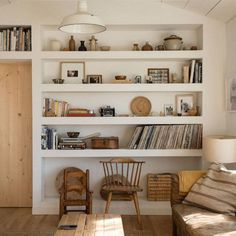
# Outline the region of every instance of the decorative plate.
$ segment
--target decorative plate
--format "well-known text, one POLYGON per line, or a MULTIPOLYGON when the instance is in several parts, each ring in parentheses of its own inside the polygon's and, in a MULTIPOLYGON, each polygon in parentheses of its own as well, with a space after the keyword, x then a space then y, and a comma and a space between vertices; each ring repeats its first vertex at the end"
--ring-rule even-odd
POLYGON ((148 98, 141 96, 137 96, 139 97, 134 98, 131 103, 131 110, 134 115, 139 116, 148 116, 150 114, 151 108, 151 103, 149 99, 148 98))

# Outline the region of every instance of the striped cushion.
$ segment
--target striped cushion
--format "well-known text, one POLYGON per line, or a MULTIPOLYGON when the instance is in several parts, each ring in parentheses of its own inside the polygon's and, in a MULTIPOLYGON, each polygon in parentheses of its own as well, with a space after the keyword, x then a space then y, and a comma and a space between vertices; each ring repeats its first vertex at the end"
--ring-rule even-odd
POLYGON ((195 183, 186 197, 184 203, 201 207, 212 211, 231 215, 235 215, 236 209, 236 171, 228 170, 221 164, 214 163, 210 166, 206 175, 202 177, 195 183))

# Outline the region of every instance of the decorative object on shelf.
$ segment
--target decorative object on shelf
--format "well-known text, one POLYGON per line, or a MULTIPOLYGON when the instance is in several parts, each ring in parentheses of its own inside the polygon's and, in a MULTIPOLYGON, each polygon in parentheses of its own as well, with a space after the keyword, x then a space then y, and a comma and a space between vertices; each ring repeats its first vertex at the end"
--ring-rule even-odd
POLYGON ((100 115, 103 117, 114 117, 115 115, 115 108, 111 108, 110 106, 104 106, 106 107, 101 107, 99 110, 100 115))
POLYGON ((138 76, 135 76, 134 81, 134 83, 142 83, 142 77, 140 75, 136 75, 138 76))
POLYGON ((128 76, 122 75, 116 75, 115 78, 117 80, 126 80, 126 77, 128 76))
POLYGON ((198 111, 196 106, 194 107, 190 109, 189 108, 188 115, 191 116, 197 116, 198 115, 198 111))
POLYGON ((50 50, 53 51, 60 51, 61 49, 61 42, 58 40, 51 40, 50 43, 50 50))
POLYGON ((145 79, 146 83, 150 83, 148 84, 153 83, 153 79, 151 75, 147 75, 146 77, 145 75, 145 79))
POLYGON ((91 139, 91 144, 92 149, 118 149, 119 147, 119 138, 117 137, 112 136, 110 137, 96 137, 91 139))
POLYGON ((165 50, 180 50, 182 49, 183 41, 182 43, 182 38, 175 35, 172 35, 164 39, 164 44, 165 50))
POLYGON ((140 49, 138 43, 133 43, 133 47, 132 50, 135 51, 140 51, 140 49))
POLYGON ((227 111, 232 112, 236 112, 236 79, 234 78, 232 79, 230 79, 226 80, 226 92, 227 100, 226 98, 227 104, 227 111))
POLYGON ((163 111, 160 111, 159 113, 159 117, 160 115, 161 117, 165 115, 163 111))
POLYGON ((52 79, 53 83, 56 84, 63 84, 64 83, 64 79, 58 78, 56 79, 52 79))
POLYGON ((83 108, 72 108, 68 110, 67 115, 69 117, 91 117, 95 116, 95 113, 90 110, 83 108))
POLYGON ((150 45, 148 41, 147 41, 143 47, 142 45, 142 51, 153 51, 153 47, 150 45))
POLYGON ((102 83, 102 75, 87 75, 87 83, 91 84, 94 83, 102 83))
POLYGON ((197 46, 192 46, 191 45, 190 50, 198 50, 197 46))
POLYGON ((89 41, 90 51, 97 51, 97 41, 99 41, 95 38, 94 34, 91 38, 90 40, 89 38, 89 41))
POLYGON ((172 104, 165 104, 164 107, 164 112, 165 116, 173 116, 174 108, 172 104))
POLYGON ((169 83, 169 69, 167 68, 148 68, 148 76, 152 76, 152 83, 169 83))
POLYGON ((101 46, 100 49, 102 51, 110 51, 111 47, 109 46, 101 46))
POLYGON ((135 97, 131 102, 131 107, 130 105, 132 113, 137 116, 148 116, 150 114, 151 108, 151 103, 149 99, 145 97, 141 96, 137 96, 139 97, 135 97))
POLYGON ((191 110, 194 106, 194 95, 192 94, 184 94, 182 95, 176 95, 176 110, 178 115, 187 116, 189 115, 189 110, 191 110))
POLYGON ((147 199, 150 201, 168 201, 170 200, 171 186, 171 175, 168 173, 160 173, 158 174, 147 174, 147 199))
POLYGON ((155 48, 155 50, 161 51, 165 50, 165 49, 164 45, 157 45, 155 48))
POLYGON ((81 45, 79 46, 78 51, 87 51, 87 49, 85 45, 85 41, 81 40, 83 41, 80 41, 81 45))
POLYGON ((77 13, 72 15, 65 17, 59 27, 59 31, 60 30, 67 33, 72 33, 89 34, 93 34, 102 32, 106 30, 105 26, 99 17, 92 14, 88 12, 87 0, 79 0, 78 2, 78 6, 77 13))
POLYGON ((182 83, 182 78, 178 78, 178 77, 177 73, 171 73, 170 80, 169 78, 169 83, 182 83))
POLYGON ((71 51, 75 51, 75 42, 74 37, 72 34, 71 37, 69 41, 69 50, 71 51))
POLYGON ((71 132, 67 132, 68 137, 71 138, 79 138, 77 137, 79 136, 80 132, 69 131, 71 132))
POLYGON ((85 63, 83 62, 61 62, 61 76, 65 81, 65 83, 74 84, 81 84, 84 78, 85 74, 85 63))

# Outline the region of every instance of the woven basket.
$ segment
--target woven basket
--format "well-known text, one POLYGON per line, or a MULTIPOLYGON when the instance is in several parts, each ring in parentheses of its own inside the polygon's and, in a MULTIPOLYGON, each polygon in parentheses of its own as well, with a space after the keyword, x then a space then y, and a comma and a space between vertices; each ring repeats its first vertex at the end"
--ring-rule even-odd
POLYGON ((151 201, 168 201, 170 200, 171 184, 171 175, 167 173, 162 173, 164 174, 148 174, 147 177, 147 199, 151 201))

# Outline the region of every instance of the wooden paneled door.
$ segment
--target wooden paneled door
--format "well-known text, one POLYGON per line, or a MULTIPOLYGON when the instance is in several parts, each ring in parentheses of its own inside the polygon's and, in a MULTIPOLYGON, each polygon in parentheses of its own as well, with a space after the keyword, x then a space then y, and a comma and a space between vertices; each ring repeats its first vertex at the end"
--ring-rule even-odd
POLYGON ((32 204, 32 82, 31 63, 27 62, 0 62, 0 207, 30 207, 32 204))

